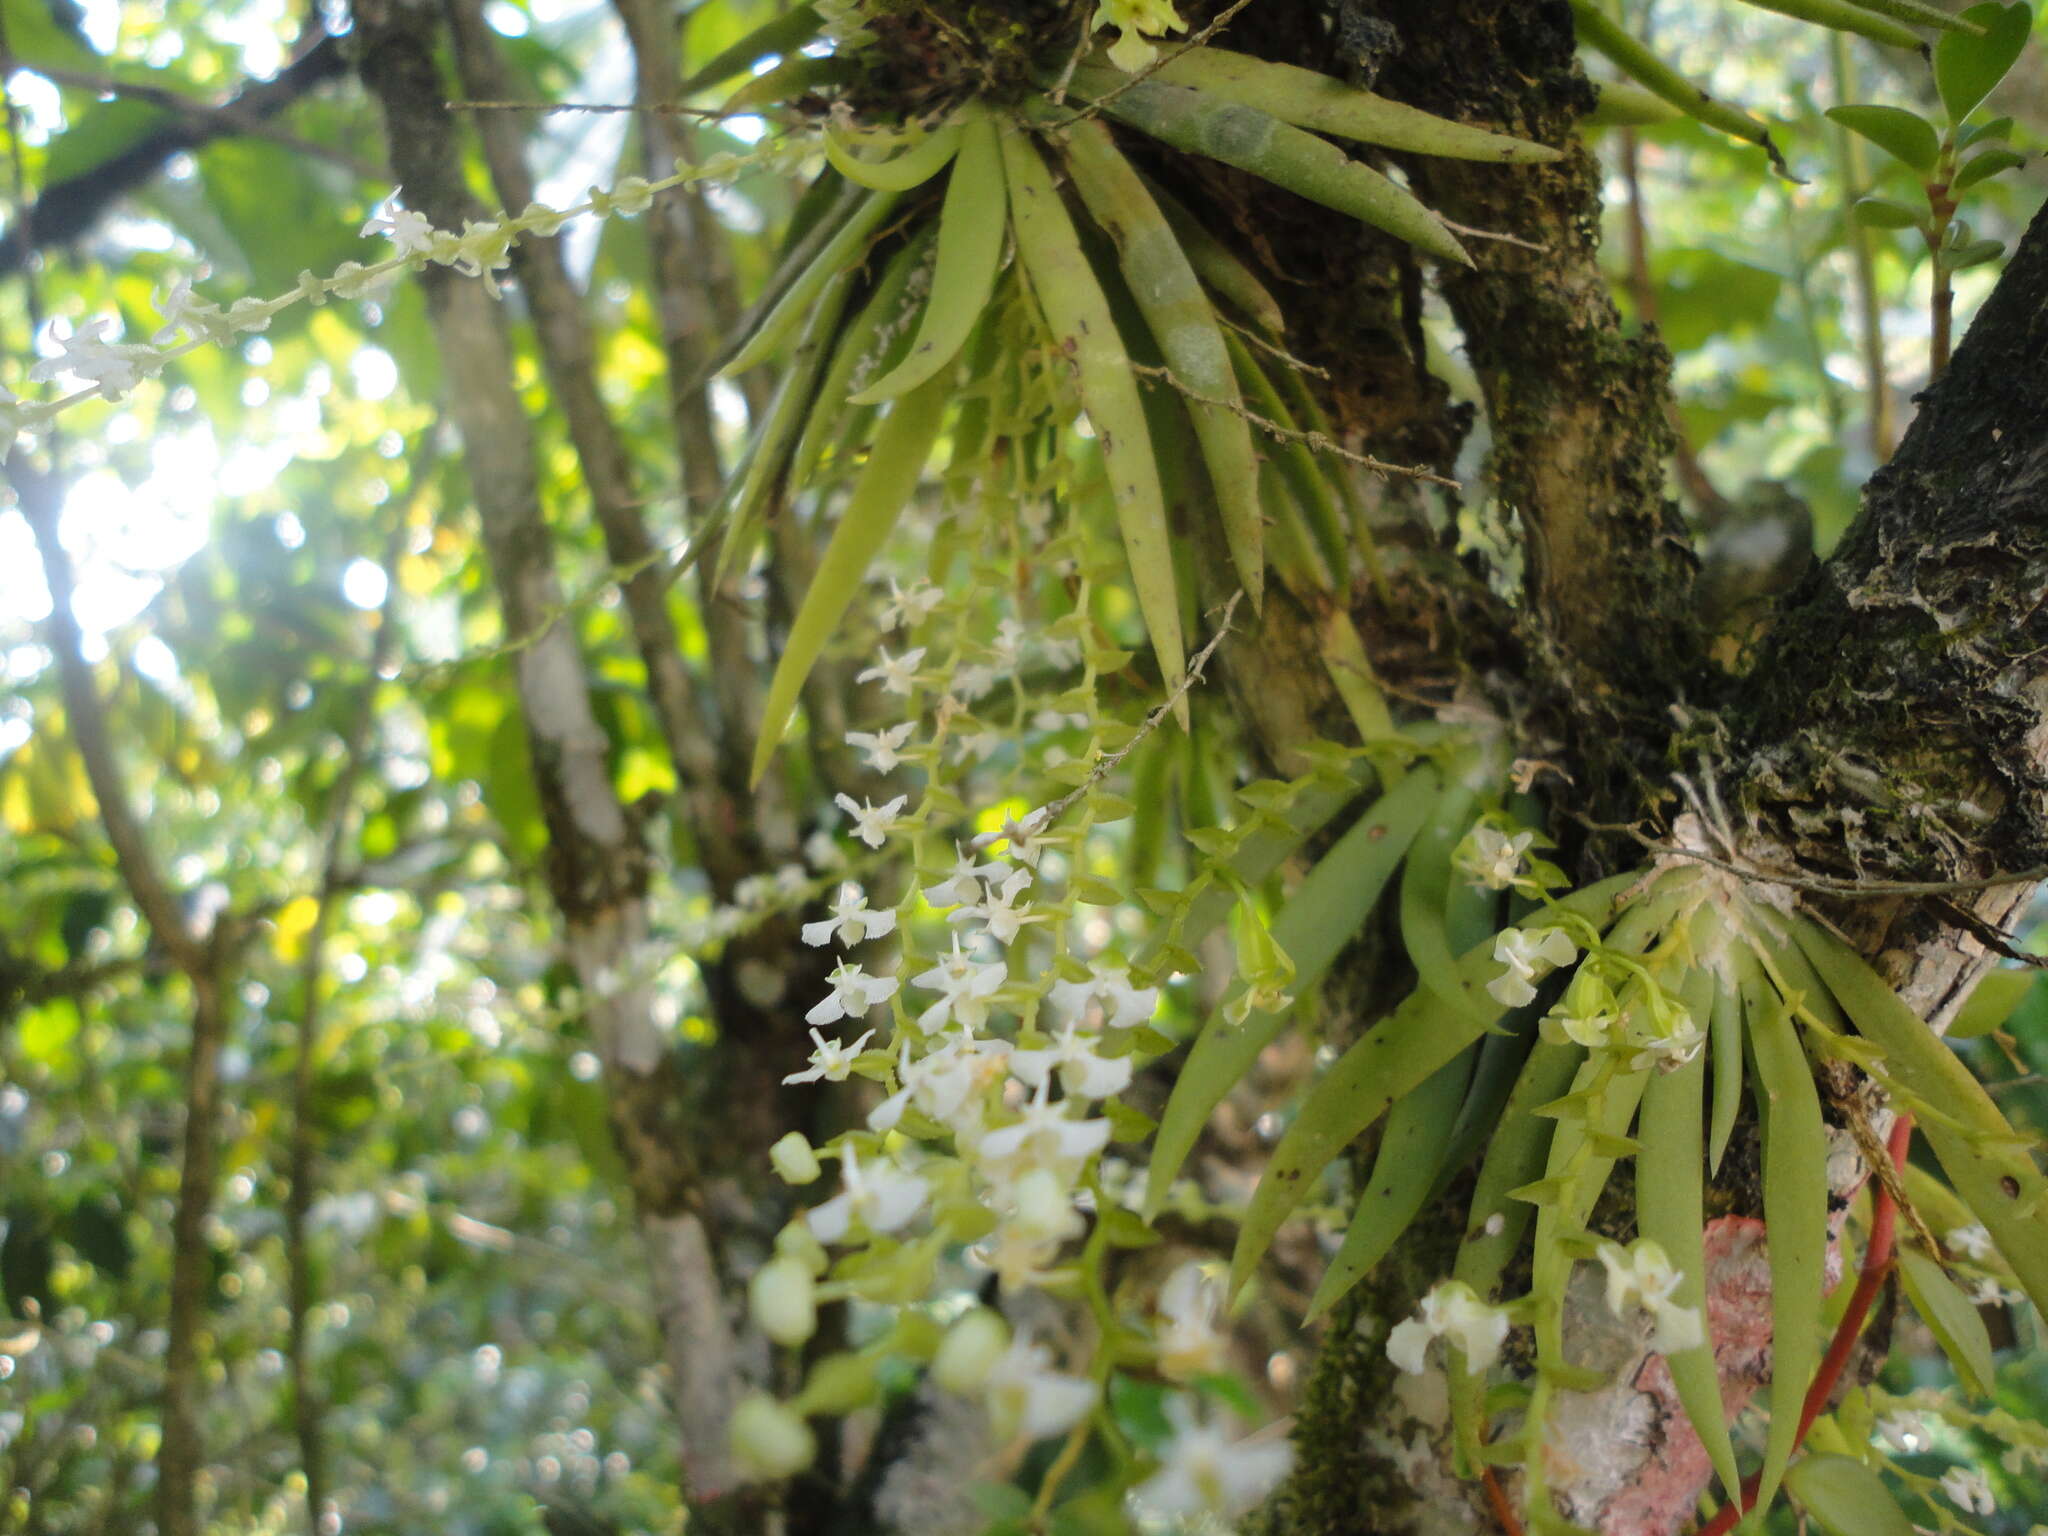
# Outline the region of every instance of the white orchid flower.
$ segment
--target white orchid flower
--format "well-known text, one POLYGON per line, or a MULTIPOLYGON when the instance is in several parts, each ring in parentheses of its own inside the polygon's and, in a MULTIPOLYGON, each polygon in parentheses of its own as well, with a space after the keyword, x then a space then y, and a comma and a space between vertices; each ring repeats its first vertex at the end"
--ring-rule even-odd
POLYGON ((815 1028, 808 1032, 817 1046, 809 1058, 812 1064, 809 1069, 786 1076, 782 1081, 788 1085, 824 1080, 835 1082, 844 1081, 849 1075, 854 1062, 874 1034, 871 1029, 849 1045, 829 1041, 815 1028))
POLYGON ((1175 1434, 1162 1454, 1160 1470, 1133 1490, 1134 1499, 1148 1512, 1185 1518, 1211 1514, 1230 1520, 1257 1506, 1286 1476, 1293 1465, 1293 1447, 1283 1438, 1232 1440, 1220 1427, 1199 1421, 1186 1401, 1177 1396, 1167 1401, 1166 1412, 1175 1434))
POLYGON ((885 1234, 903 1227, 919 1213, 929 1196, 929 1186, 924 1179, 885 1161, 864 1172, 852 1143, 847 1143, 841 1156, 843 1192, 806 1213, 806 1225, 820 1242, 829 1244, 843 1241, 857 1222, 873 1233, 885 1234))
POLYGON ((1020 1435, 1034 1439, 1065 1432, 1094 1406, 1099 1391, 1095 1382, 1055 1371, 1050 1350, 1031 1341, 1029 1335, 1021 1332, 990 1370, 984 1386, 985 1402, 998 1439, 1009 1439, 1020 1435))
POLYGON ((996 891, 985 891, 982 901, 954 910, 948 917, 952 923, 980 922, 990 938, 1005 946, 1014 941, 1025 925, 1049 920, 1047 915, 1015 905, 1032 881, 1034 875, 1030 869, 1020 869, 1011 874, 996 891))
POLYGON ((954 934, 951 951, 930 968, 910 979, 913 986, 940 992, 940 998, 917 1016, 917 1027, 928 1034, 944 1029, 950 1020, 969 1030, 982 1028, 991 1009, 988 1000, 1006 981, 1006 967, 999 961, 982 961, 961 947, 960 935, 954 934))
POLYGON ((913 648, 896 657, 891 657, 886 649, 878 647, 879 664, 861 671, 855 679, 859 684, 878 680, 884 692, 900 695, 910 695, 915 683, 915 674, 926 653, 926 647, 913 648))
POLYGON ((1475 1375, 1489 1369, 1498 1357, 1510 1327, 1505 1310, 1484 1303, 1467 1283, 1446 1280, 1435 1285, 1422 1301, 1418 1318, 1403 1321, 1390 1332, 1386 1350, 1389 1359, 1408 1374, 1421 1374, 1426 1367, 1425 1353, 1429 1343, 1439 1337, 1452 1337, 1464 1353, 1467 1372, 1475 1375))
POLYGON ((891 909, 869 910, 865 895, 859 885, 851 881, 842 883, 831 908, 832 918, 802 925, 802 941, 813 946, 822 946, 835 941, 851 948, 869 939, 886 936, 896 929, 897 914, 891 909))
POLYGON ((1069 1023, 1055 1045, 1038 1049, 1019 1048, 1010 1055, 1011 1072, 1029 1087, 1038 1088, 1050 1073, 1056 1071, 1068 1098, 1102 1099, 1122 1091, 1132 1080, 1133 1064, 1129 1057, 1110 1059, 1097 1055, 1087 1041, 1078 1035, 1075 1023, 1069 1023))
POLYGON ((891 831, 908 797, 900 795, 878 807, 867 801, 856 804, 850 796, 842 792, 835 795, 835 804, 853 818, 855 835, 871 849, 880 849, 891 831))
POLYGON ((883 732, 848 732, 844 738, 847 744, 860 751, 867 766, 877 773, 890 773, 903 761, 902 750, 915 726, 916 721, 906 721, 883 732))
POLYGON ((1507 968, 1486 987, 1492 998, 1508 1007, 1521 1007, 1533 1001, 1536 995, 1535 981, 1554 967, 1571 963, 1577 957, 1578 949, 1571 937, 1561 927, 1534 931, 1511 928, 1502 931, 1496 938, 1493 958, 1507 968))
POLYGON ((860 1018, 871 1007, 887 1000, 897 992, 898 982, 895 977, 869 977, 862 966, 842 962, 827 977, 833 991, 805 1014, 807 1024, 820 1025, 836 1022, 843 1018, 860 1018))
POLYGON ((993 1130, 981 1139, 978 1155, 998 1171, 1018 1175, 1030 1167, 1049 1167, 1076 1178, 1083 1163, 1109 1143, 1111 1125, 1107 1119, 1079 1120, 1065 1113, 1064 1104, 1049 1103, 1047 1095, 1048 1079, 1041 1081, 1031 1101, 1022 1108, 1020 1122, 993 1130))
POLYGON ((1224 1371, 1227 1363, 1228 1338, 1217 1326, 1224 1300, 1223 1277, 1201 1261, 1190 1261, 1179 1266, 1169 1277, 1158 1296, 1157 1309, 1162 1324, 1158 1337, 1158 1365, 1161 1373, 1178 1382, 1224 1371))

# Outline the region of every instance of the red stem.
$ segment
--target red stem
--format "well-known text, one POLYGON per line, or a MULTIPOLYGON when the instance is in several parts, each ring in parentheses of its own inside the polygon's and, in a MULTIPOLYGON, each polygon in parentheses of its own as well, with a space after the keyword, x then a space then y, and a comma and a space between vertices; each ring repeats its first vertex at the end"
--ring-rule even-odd
MULTIPOLYGON (((1804 1402, 1794 1441, 1796 1449, 1829 1401, 1851 1355, 1862 1327, 1892 1264, 1897 1210, 1888 1186, 1881 1181, 1873 1197, 1870 1238, 1855 1289, 1804 1402)), ((1760 1476, 1753 1474, 1743 1482, 1740 1502, 1725 1504, 1699 1532, 1697 1536, 1724 1536, 1754 1505, 1760 1485, 1760 1476)), ((1896 1170, 1904 1168, 1913 1127, 1910 1116, 1899 1115, 1893 1128, 1888 1150, 1896 1170)))
POLYGON ((1482 1468, 1482 1481, 1493 1513, 1506 1536, 1524 1536, 1523 1529, 1492 1467, 1482 1468))

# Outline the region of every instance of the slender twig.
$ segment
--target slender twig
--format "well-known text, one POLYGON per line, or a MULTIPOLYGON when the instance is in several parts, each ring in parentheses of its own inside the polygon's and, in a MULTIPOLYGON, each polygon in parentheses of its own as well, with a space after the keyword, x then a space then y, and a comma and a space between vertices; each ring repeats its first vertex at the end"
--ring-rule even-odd
POLYGON ((1201 678, 1208 661, 1230 631, 1230 622, 1243 593, 1240 588, 1225 604, 1215 632, 1192 658, 1166 698, 1149 713, 1132 738, 1117 750, 1100 758, 1086 779, 1062 796, 1043 807, 1030 818, 1034 832, 1047 828, 1118 766, 1134 748, 1155 730, 1201 678))
POLYGON ((1050 131, 1057 131, 1099 113, 1107 104, 1155 74, 1181 55, 1204 45, 1250 4, 1252 0, 1235 0, 1210 22, 1184 40, 1161 50, 1158 57, 1102 96, 1091 100, 1069 117, 1048 126, 1050 131))
POLYGON ((1160 379, 1191 402, 1229 411, 1278 441, 1301 443, 1314 453, 1330 455, 1378 473, 1412 478, 1456 490, 1463 489, 1458 481, 1420 467, 1397 465, 1345 448, 1324 432, 1291 428, 1249 409, 1239 402, 1209 396, 1182 382, 1167 366, 1130 363, 1130 370, 1138 375, 1160 379))
POLYGON ((1741 864, 1653 837, 1630 824, 1598 822, 1574 812, 1574 818, 1591 831, 1627 835, 1651 853, 1695 861, 1751 881, 1820 894, 1859 898, 1964 894, 2048 880, 2048 864, 1977 879, 1936 881, 1909 881, 1830 878, 1741 864))

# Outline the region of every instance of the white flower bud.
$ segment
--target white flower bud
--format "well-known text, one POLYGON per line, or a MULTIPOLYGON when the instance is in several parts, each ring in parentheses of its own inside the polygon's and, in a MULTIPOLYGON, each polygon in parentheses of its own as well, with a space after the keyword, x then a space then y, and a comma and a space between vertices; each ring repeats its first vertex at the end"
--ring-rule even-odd
POLYGON ((826 1249, 812 1233, 808 1225, 801 1217, 786 1225, 778 1234, 774 1243, 775 1256, 799 1263, 814 1277, 822 1275, 830 1265, 830 1258, 826 1249))
POLYGON ((821 1167, 815 1152, 803 1134, 792 1130, 772 1145, 769 1155, 772 1165, 783 1180, 792 1185, 803 1185, 811 1183, 820 1177, 821 1167))
POLYGON ((765 1394, 756 1393, 743 1400, 734 1411, 731 1427, 731 1445, 740 1475, 750 1481, 771 1481, 786 1478, 810 1466, 817 1450, 812 1432, 800 1416, 765 1394))
POLYGON ((997 1360, 1002 1357, 1009 1345, 1009 1330, 1002 1317, 988 1308, 976 1307, 957 1319, 942 1341, 932 1364, 932 1378, 944 1390, 961 1395, 972 1395, 980 1390, 997 1360))
POLYGON ((753 1277, 748 1291, 753 1321, 769 1339, 787 1346, 801 1345, 815 1333, 817 1322, 813 1281, 810 1272, 799 1259, 779 1257, 762 1266, 753 1277))

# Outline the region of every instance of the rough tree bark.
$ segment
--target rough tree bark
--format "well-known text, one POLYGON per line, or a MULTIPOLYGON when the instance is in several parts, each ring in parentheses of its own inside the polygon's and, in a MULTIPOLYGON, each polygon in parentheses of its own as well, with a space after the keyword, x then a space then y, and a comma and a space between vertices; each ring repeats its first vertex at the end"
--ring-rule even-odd
MULTIPOLYGON (((1484 487, 1521 536, 1527 579, 1520 601, 1502 600, 1411 517, 1390 599, 1356 597, 1352 615, 1397 693, 1480 696, 1513 725, 1522 751, 1562 765, 1558 811, 1667 827, 1685 806, 1671 770, 1716 783, 1742 856, 1767 869, 1977 879, 2041 862, 2048 843, 2048 745, 2041 596, 2048 590, 2048 225, 2038 222, 1842 548, 1780 611, 1763 663, 1741 678, 1716 667, 1690 595, 1695 559, 1665 488, 1670 361, 1655 338, 1623 330, 1598 261, 1599 171, 1574 129, 1590 102, 1564 0, 1352 0, 1347 12, 1388 23, 1399 40, 1377 89, 1432 111, 1559 144, 1566 158, 1536 170, 1413 160, 1401 166, 1423 197, 1457 222, 1528 243, 1474 242, 1475 271, 1426 274, 1395 244, 1227 173, 1133 150, 1232 224, 1272 278, 1333 417, 1354 445, 1388 460, 1450 468, 1472 423, 1426 366, 1420 299, 1427 279, 1446 299, 1479 383, 1492 443, 1484 487)), ((644 848, 607 775, 538 513, 527 427, 510 387, 504 322, 474 284, 435 270, 425 278, 510 632, 532 638, 515 663, 552 841, 550 882, 597 1009, 617 1121, 658 1274, 692 1487, 717 1525, 760 1529, 766 1506, 725 1499, 722 1427, 738 1361, 695 1148, 737 1186, 763 1149, 676 1078, 634 989, 606 989, 644 935, 644 848)), ((1387 1329, 1448 1266, 1465 1211, 1456 1187, 1342 1309, 1328 1331, 1297 1430, 1299 1471, 1263 1517, 1275 1533, 1469 1531, 1484 1512, 1445 1468, 1438 1405, 1398 1384, 1383 1349, 1387 1329)), ((1560 1488, 1576 1519, 1613 1531, 1674 1531, 1706 1479, 1681 1418, 1630 1370, 1610 1395, 1583 1394, 1560 1488)), ((700 591, 718 663, 701 702, 670 696, 670 736, 697 815, 714 817, 732 869, 768 863, 792 841, 785 809, 748 803, 742 772, 757 691, 743 620, 718 592, 700 591), (712 752, 682 722, 708 720, 712 752)), ((419 6, 359 0, 363 76, 384 104, 407 201, 444 228, 472 215, 431 55, 434 29, 419 6)), ((1279 592, 1222 659, 1246 735, 1282 770, 1306 738, 1345 730, 1319 668, 1313 603, 1279 592)), ((715 296, 706 287, 701 207, 676 197, 654 216, 656 276, 683 484, 699 508, 717 491, 719 463, 700 389, 715 296)), ((2025 892, 2006 885, 1958 908, 1896 902, 1836 912, 1923 1014, 1940 1023, 1987 962, 1956 920, 1999 926, 2025 892)), ((539 251, 523 271, 556 390, 582 414, 574 432, 615 559, 633 555, 631 483, 579 376, 572 293, 539 251)), ((1311 0, 1271 0, 1229 33, 1230 45, 1327 69, 1336 51, 1311 0)), ((661 100, 677 74, 659 6, 621 0, 644 100, 661 100)), ((1385 947, 1362 942, 1331 983, 1336 1002, 1383 1003, 1409 982, 1385 947)), ((787 1025, 733 967, 788 951, 741 952, 711 980, 722 1021, 787 1025)), ((702 1075, 731 1101, 756 1102, 782 1065, 760 1050, 727 1058, 702 1075)), ((489 74, 468 0, 455 0, 466 73, 480 90, 489 74)), ((1572 852, 1588 876, 1641 857, 1632 845, 1587 840, 1572 852)), ((1715 1193, 1717 1211, 1755 1214, 1754 1169, 1715 1193)), ((676 148, 667 119, 649 118, 643 147, 658 171, 676 148)), ((503 144, 488 146, 499 189, 514 198, 520 169, 503 144)), ((1749 1387, 1768 1379, 1767 1336, 1739 1364, 1749 1387)), ((1417 511, 1422 494, 1397 486, 1380 493, 1390 517, 1417 511)), ((1755 1270, 1754 1243, 1728 1258, 1729 1295, 1755 1270)), ((642 642, 659 647, 660 614, 635 607, 642 642)))
MULTIPOLYGON (((1739 678, 1713 667, 1689 597, 1691 556, 1663 489, 1668 361, 1654 338, 1623 334, 1596 262, 1597 178, 1588 157, 1529 172, 1418 160, 1405 168, 1431 204, 1459 222, 1539 242, 1541 252, 1483 246, 1476 271, 1444 274, 1441 284, 1484 392, 1493 441, 1488 487, 1517 515, 1529 555, 1525 601, 1502 620, 1522 650, 1522 676, 1487 694, 1519 726, 1524 751, 1551 753, 1572 779, 1552 800, 1591 819, 1669 825, 1684 805, 1669 769, 1715 784, 1741 857, 1763 871, 1967 881, 2042 865, 2048 845, 2048 716, 2044 716, 2042 599, 2048 592, 2048 216, 2037 220, 1894 460, 1867 488, 1863 513, 1832 559, 1782 605, 1761 658, 1739 678)), ((1299 1473, 1264 1515, 1270 1532, 1465 1532, 1492 1519, 1474 1488, 1448 1476, 1438 1400, 1399 1377, 1383 1356, 1385 1333, 1448 1268, 1465 1214, 1457 1188, 1437 1221, 1424 1220, 1332 1323, 1298 1426, 1299 1473)), ((1562 4, 1410 4, 1374 6, 1405 39, 1376 88, 1430 110, 1564 144, 1586 100, 1562 4)), ((1617 1387, 1572 1402, 1556 1482, 1573 1518, 1603 1531, 1661 1536, 1690 1522, 1708 1473, 1666 1384, 1622 1354, 1617 1387)), ((1941 1028, 1994 957, 1981 941, 2022 908, 2032 887, 2006 884, 1952 900, 1823 902, 1920 1014, 1941 1028)), ((1739 1399, 1769 1379, 1768 1320, 1753 1222, 1709 1244, 1714 1299, 1759 1323, 1721 1353, 1726 1387, 1739 1399)), ((1384 997, 1403 980, 1367 945, 1334 994, 1384 997)), ((1716 1211, 1757 1215, 1754 1163, 1709 1196, 1716 1211)), ((1625 845, 1586 845, 1582 871, 1601 872, 1641 858, 1625 845)), ((1418 608, 1488 606, 1469 591, 1414 596, 1418 608)), ((1573 1320, 1582 1347, 1598 1352, 1597 1301, 1573 1320)), ((1870 1099, 1868 1084, 1823 1082, 1830 1104, 1870 1099)), ((1246 724, 1269 739, 1278 708, 1268 698, 1246 724)), ((1388 634, 1387 614, 1361 611, 1359 627, 1388 634)), ((1838 1195, 1863 1176, 1850 1165, 1838 1195)))

